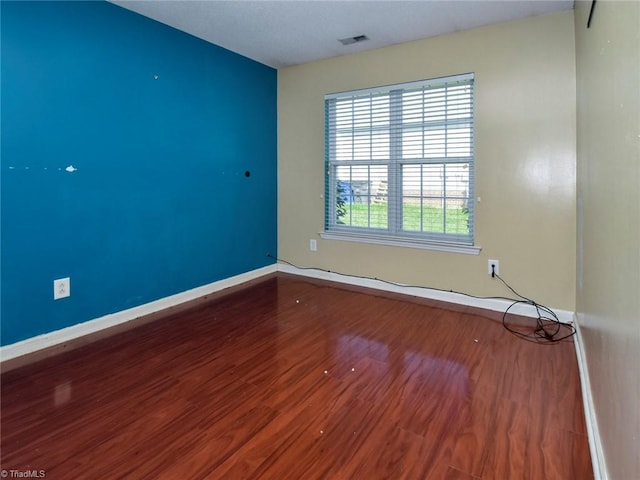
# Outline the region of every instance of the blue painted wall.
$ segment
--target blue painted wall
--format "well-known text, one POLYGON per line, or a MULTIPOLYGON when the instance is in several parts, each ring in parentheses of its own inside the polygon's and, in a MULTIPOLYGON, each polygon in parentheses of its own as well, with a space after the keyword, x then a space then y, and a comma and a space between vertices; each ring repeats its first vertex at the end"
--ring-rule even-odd
POLYGON ((276 70, 106 2, 2 2, 1 7, 1 229, 1 341, 4 345, 132 307, 273 263, 265 253, 277 254, 276 70), (53 301, 53 279, 71 276, 71 298, 53 301), (78 169, 71 174, 64 169, 71 165, 78 169))

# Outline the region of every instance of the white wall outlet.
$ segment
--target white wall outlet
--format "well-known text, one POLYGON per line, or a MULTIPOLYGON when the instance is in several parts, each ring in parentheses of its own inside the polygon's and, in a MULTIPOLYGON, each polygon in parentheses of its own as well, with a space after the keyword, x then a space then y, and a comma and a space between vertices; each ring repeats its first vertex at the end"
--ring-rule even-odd
POLYGON ((70 296, 70 278, 69 277, 65 278, 54 280, 53 284, 54 296, 54 300, 65 298, 70 296))
POLYGON ((310 251, 317 251, 317 241, 314 239, 310 239, 309 243, 309 247, 310 251))
POLYGON ((498 275, 500 274, 499 265, 499 260, 489 259, 488 262, 488 274, 491 276, 493 272, 498 275))

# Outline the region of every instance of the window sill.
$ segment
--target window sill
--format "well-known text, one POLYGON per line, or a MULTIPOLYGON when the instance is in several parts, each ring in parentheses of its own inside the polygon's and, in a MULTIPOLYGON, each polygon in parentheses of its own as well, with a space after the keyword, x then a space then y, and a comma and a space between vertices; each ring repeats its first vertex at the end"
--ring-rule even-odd
POLYGON ((421 241, 396 237, 390 237, 375 235, 369 235, 345 233, 327 232, 320 232, 320 237, 324 239, 383 245, 431 250, 472 255, 478 255, 482 249, 478 246, 436 242, 430 241, 421 241))

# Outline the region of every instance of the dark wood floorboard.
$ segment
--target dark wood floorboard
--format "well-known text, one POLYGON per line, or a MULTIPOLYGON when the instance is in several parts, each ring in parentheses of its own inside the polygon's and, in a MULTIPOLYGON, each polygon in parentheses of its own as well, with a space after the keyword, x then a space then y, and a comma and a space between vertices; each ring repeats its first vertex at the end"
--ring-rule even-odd
POLYGON ((281 274, 244 289, 50 358, 1 374, 1 468, 7 470, 45 470, 47 479, 289 479, 582 480, 593 479, 574 347, 571 341, 551 346, 526 342, 506 332, 500 323, 482 315, 482 311, 391 295, 339 288, 332 284, 281 274))

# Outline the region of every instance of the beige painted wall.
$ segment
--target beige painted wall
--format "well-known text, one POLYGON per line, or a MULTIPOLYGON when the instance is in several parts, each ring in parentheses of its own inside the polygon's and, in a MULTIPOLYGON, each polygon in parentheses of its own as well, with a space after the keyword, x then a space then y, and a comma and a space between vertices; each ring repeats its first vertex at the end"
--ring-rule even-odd
POLYGON ((578 230, 577 309, 597 419, 610 480, 640 479, 640 177, 640 2, 597 2, 591 26, 586 28, 591 1, 576 4, 575 19, 577 80, 577 148, 578 230))
POLYGON ((486 273, 488 259, 498 259, 503 277, 524 294, 552 307, 575 311, 575 73, 573 11, 491 26, 283 69, 278 74, 278 181, 279 257, 303 266, 312 266, 350 274, 372 276, 394 281, 460 290, 475 294, 492 295, 509 293, 486 273), (370 245, 320 239, 318 235, 324 224, 324 94, 456 74, 474 71, 476 80, 476 195, 482 198, 476 205, 476 244, 483 248, 479 256, 397 247, 370 245), (309 252, 309 239, 318 239, 318 252, 309 252))

